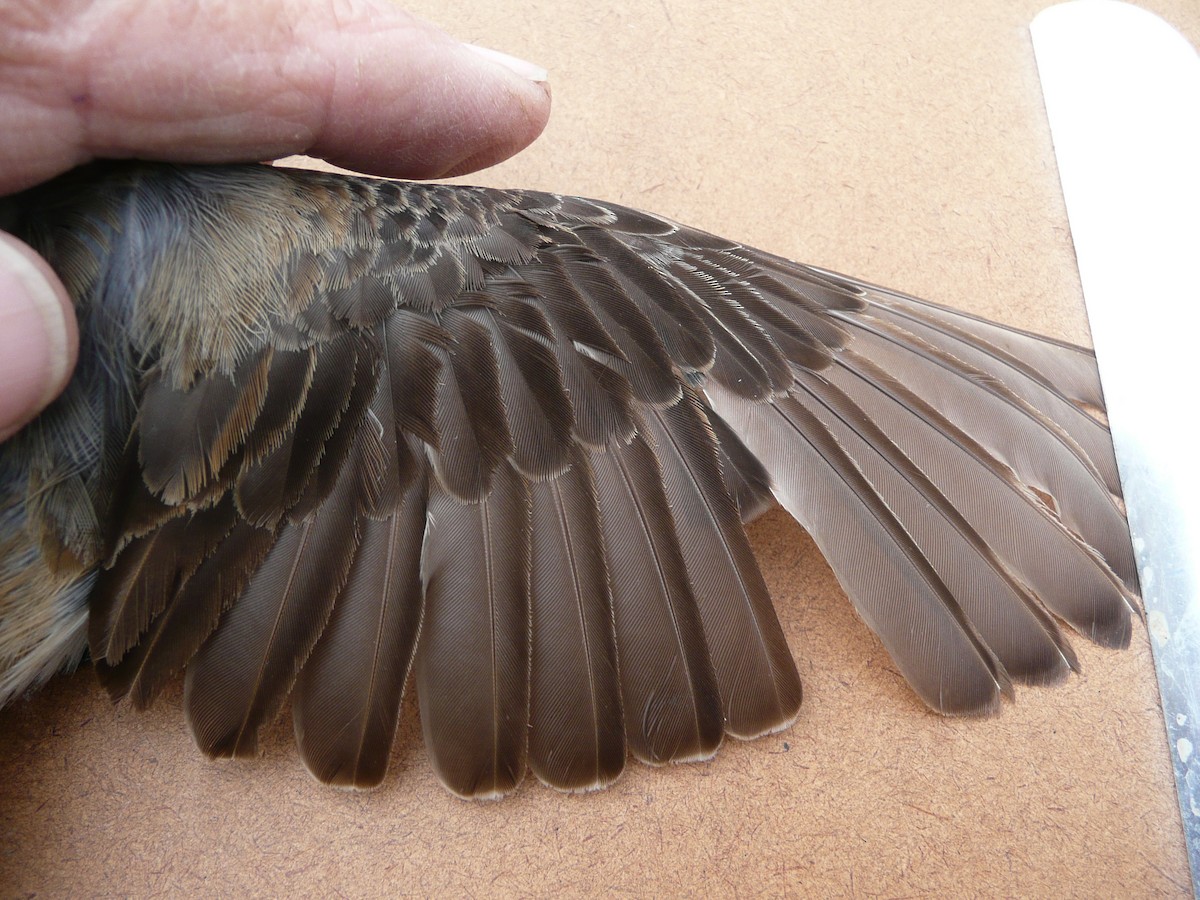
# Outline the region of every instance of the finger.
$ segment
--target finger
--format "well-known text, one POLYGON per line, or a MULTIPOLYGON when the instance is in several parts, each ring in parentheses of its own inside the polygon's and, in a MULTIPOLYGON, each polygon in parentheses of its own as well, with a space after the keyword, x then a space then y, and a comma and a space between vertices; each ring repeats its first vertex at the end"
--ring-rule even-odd
POLYGON ((0 386, 0 440, 7 439, 34 416, 62 391, 74 366, 78 347, 77 325, 66 292, 47 264, 29 247, 0 231, 0 386))
POLYGON ((93 5, 80 14, 69 14, 70 0, 48 0, 50 11, 31 25, 0 9, 3 52, 19 75, 0 88, 0 193, 21 189, 96 157, 142 157, 193 162, 248 161, 306 152, 346 167, 385 175, 420 178, 456 174, 499 162, 531 142, 545 126, 550 102, 544 72, 527 63, 466 45, 382 0, 349 0, 335 5, 319 0, 151 4, 130 0, 93 5))

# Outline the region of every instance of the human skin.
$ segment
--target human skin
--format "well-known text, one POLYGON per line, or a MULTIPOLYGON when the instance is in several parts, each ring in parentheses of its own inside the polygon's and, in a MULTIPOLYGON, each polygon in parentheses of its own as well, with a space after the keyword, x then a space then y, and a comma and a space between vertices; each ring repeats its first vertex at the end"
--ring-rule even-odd
MULTIPOLYGON (((463 174, 495 164, 530 144, 544 128, 551 104, 545 72, 530 63, 461 42, 382 0, 260 0, 254 3, 208 0, 166 4, 140 0, 0 0, 0 195, 20 191, 94 159, 133 157, 195 163, 257 161, 303 152, 344 167, 389 177, 432 178, 463 174)), ((70 378, 78 346, 72 308, 58 279, 28 247, 0 231, 0 407, 0 441, 12 435, 56 396, 70 378)))

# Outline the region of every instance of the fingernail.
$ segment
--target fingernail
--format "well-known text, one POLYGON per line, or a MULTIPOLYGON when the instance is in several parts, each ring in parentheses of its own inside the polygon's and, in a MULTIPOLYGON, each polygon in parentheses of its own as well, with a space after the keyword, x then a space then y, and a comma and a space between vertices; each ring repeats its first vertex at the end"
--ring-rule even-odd
POLYGON ((0 440, 9 437, 60 393, 67 380, 74 355, 75 330, 59 292, 48 279, 51 274, 47 266, 37 263, 29 251, 20 249, 14 239, 0 233, 0 384, 5 388, 0 394, 0 440))
POLYGON ((486 47, 472 44, 463 44, 468 48, 483 57, 510 70, 519 76, 535 83, 544 83, 548 81, 548 72, 544 69, 526 61, 486 47))

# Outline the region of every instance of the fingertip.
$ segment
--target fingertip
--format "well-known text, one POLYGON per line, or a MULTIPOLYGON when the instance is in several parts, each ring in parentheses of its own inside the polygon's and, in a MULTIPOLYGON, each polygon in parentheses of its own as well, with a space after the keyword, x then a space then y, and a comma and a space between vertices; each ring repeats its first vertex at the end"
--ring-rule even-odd
POLYGON ((64 288, 47 264, 29 247, 7 234, 0 233, 0 386, 0 440, 7 439, 35 416, 63 390, 73 370, 78 350, 78 332, 74 313, 64 288))
MULTIPOLYGON (((354 171, 403 178, 435 178, 490 166, 520 151, 539 136, 550 115, 550 94, 545 69, 497 50, 462 43, 442 30, 399 9, 391 0, 297 0, 288 3, 246 4, 235 15, 205 16, 197 3, 140 4, 134 14, 119 15, 121 4, 99 5, 85 52, 68 55, 35 78, 44 88, 34 104, 60 133, 55 156, 27 154, 20 171, 0 173, 9 189, 29 186, 90 158, 139 158, 206 163, 264 160, 302 152, 354 171), (181 16, 189 22, 187 54, 175 51, 175 36, 181 16)), ((46 46, 68 46, 57 25, 47 25, 46 46)))
POLYGON ((328 106, 330 114, 308 152, 339 166, 378 175, 409 178, 435 178, 463 174, 493 165, 524 149, 541 134, 550 116, 551 96, 546 69, 488 47, 459 42, 431 24, 398 12, 395 20, 373 17, 369 31, 333 37, 329 55, 340 73, 328 106))
POLYGON ((543 68, 527 61, 493 49, 479 45, 467 43, 462 45, 493 65, 498 65, 525 80, 537 84, 546 84, 549 80, 548 72, 543 68))
POLYGON ((545 128, 550 115, 552 95, 547 71, 539 66, 490 48, 474 44, 462 44, 473 58, 473 64, 485 72, 496 98, 489 102, 479 102, 477 114, 480 126, 491 136, 491 140, 477 143, 466 141, 460 149, 459 158, 443 168, 437 177, 454 177, 493 166, 523 150, 537 139, 545 128))

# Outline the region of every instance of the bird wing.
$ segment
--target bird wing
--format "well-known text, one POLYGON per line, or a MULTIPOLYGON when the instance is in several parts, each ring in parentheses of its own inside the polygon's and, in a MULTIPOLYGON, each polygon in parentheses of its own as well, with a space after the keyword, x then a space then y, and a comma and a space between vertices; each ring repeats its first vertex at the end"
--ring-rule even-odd
MULTIPOLYGON (((614 205, 542 193, 399 183, 260 167, 178 167, 123 163, 84 173, 40 202, 27 235, 63 274, 82 311, 84 355, 112 356, 112 330, 135 375, 77 387, 106 431, 95 467, 111 473, 116 501, 97 500, 100 572, 91 595, 90 650, 110 691, 144 706, 182 669, 188 722, 209 755, 247 755, 290 697, 301 756, 323 782, 367 787, 383 779, 406 680, 416 684, 425 741, 439 776, 457 794, 488 797, 512 790, 527 770, 560 789, 596 788, 619 776, 628 752, 652 764, 711 756, 726 733, 745 739, 786 727, 800 707, 800 680, 742 526, 771 493, 816 539, 850 598, 923 701, 943 714, 993 713, 1016 682, 1055 683, 1076 665, 1059 620, 1105 646, 1127 644, 1138 590, 1094 360, 1088 351, 1007 328, 614 205)), ((44 523, 73 496, 43 497, 44 523)), ((87 559, 86 541, 59 538, 87 559)))

